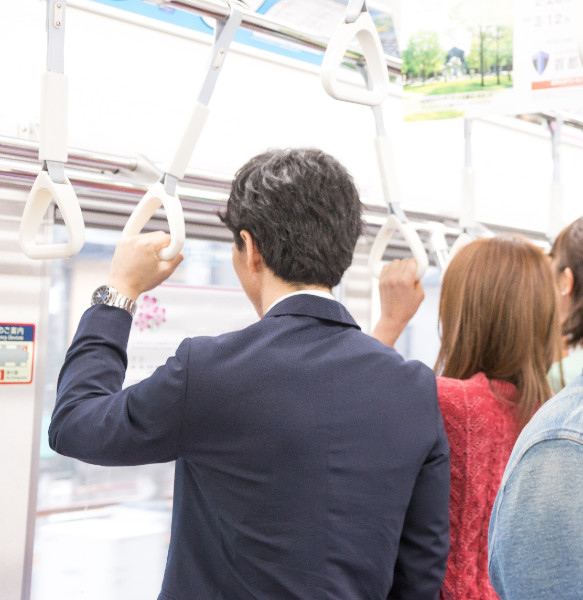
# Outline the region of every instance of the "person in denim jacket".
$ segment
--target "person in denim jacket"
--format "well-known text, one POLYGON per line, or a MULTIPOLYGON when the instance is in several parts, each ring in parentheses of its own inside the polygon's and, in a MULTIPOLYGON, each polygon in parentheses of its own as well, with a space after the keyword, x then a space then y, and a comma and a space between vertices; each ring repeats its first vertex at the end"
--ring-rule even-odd
POLYGON ((494 505, 489 528, 489 573, 492 585, 502 600, 581 600, 583 596, 583 373, 557 395, 542 406, 519 436, 511 455, 494 505))

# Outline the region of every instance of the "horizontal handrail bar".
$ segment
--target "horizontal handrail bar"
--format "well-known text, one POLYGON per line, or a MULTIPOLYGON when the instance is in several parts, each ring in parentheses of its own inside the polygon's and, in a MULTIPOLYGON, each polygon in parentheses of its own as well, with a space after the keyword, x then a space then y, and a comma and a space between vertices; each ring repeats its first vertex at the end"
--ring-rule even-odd
MULTIPOLYGON (((83 210, 97 210, 98 205, 103 205, 103 210, 115 204, 115 212, 124 215, 130 214, 136 202, 144 193, 148 186, 146 182, 125 178, 119 174, 96 173, 90 170, 84 171, 78 168, 69 170, 68 177, 75 188, 83 210)), ((191 171, 184 179, 178 189, 187 222, 192 222, 198 215, 215 213, 225 208, 232 181, 231 177, 211 172, 191 171)), ((29 190, 39 172, 35 164, 30 163, 38 163, 38 156, 23 157, 16 154, 21 144, 4 146, 11 158, 2 158, 2 147, 0 143, 0 189, 23 191, 29 190)), ((446 225, 446 235, 450 241, 460 233, 458 219, 452 215, 441 215, 412 210, 405 210, 405 215, 414 224, 428 222, 438 222, 446 225)), ((372 239, 386 220, 386 206, 363 200, 363 218, 366 237, 372 239)), ((517 233, 527 237, 536 243, 544 244, 547 240, 545 232, 482 222, 482 224, 495 234, 517 233)), ((391 241, 391 245, 406 245, 398 236, 391 241)), ((426 233, 420 224, 419 234, 422 240, 426 240, 426 233)), ((134 158, 122 158, 130 163, 134 158)), ((224 225, 218 223, 224 230, 224 225)))
MULTIPOLYGON (((241 7, 243 15, 242 27, 254 31, 287 41, 292 42, 313 50, 324 52, 329 42, 307 34, 293 27, 274 20, 245 8, 241 7)), ((229 15, 230 9, 227 2, 216 0, 141 0, 147 3, 170 9, 175 9, 213 18, 224 18, 229 15)), ((395 74, 401 74, 402 62, 400 58, 385 55, 386 64, 389 71, 395 74)), ((348 49, 345 54, 345 61, 356 64, 362 63, 364 58, 361 53, 348 49)))
MULTIPOLYGON (((125 169, 131 171, 136 170, 138 163, 137 159, 70 148, 69 147, 67 164, 92 169, 111 171, 117 171, 121 169, 125 169)), ((17 138, 13 138, 4 136, 0 136, 0 156, 5 156, 9 158, 21 158, 28 159, 35 162, 42 162, 38 160, 39 142, 17 138)))
MULTIPOLYGON (((137 157, 131 157, 105 154, 74 148, 69 148, 69 157, 68 164, 72 167, 90 170, 106 171, 116 173, 122 169, 131 172, 137 170, 140 162, 137 157)), ((37 165, 41 162, 38 157, 38 142, 16 138, 0 136, 0 158, 18 161, 27 161, 37 165)), ((229 193, 232 179, 216 173, 188 169, 182 181, 186 184, 213 190, 229 193)))
MULTIPOLYGON (((116 200, 122 205, 128 203, 124 213, 129 214, 138 198, 142 196, 147 187, 147 183, 124 179, 117 175, 109 175, 70 169, 69 179, 76 188, 80 198, 92 198, 108 200, 116 200)), ((232 178, 214 173, 201 172, 193 172, 184 179, 178 190, 186 212, 199 210, 206 213, 225 208, 232 178)), ((0 188, 20 190, 29 189, 38 173, 35 169, 15 157, 15 160, 0 160, 0 188)), ((444 223, 448 226, 447 235, 455 236, 460 230, 456 217, 412 210, 404 210, 406 217, 414 223, 427 221, 444 223)), ((372 236, 386 220, 386 206, 369 202, 363 201, 365 229, 368 235, 372 236)), ((482 222, 482 224, 496 234, 517 233, 536 241, 546 241, 546 232, 518 228, 491 223, 482 222)), ((423 239, 423 227, 420 235, 423 239)))

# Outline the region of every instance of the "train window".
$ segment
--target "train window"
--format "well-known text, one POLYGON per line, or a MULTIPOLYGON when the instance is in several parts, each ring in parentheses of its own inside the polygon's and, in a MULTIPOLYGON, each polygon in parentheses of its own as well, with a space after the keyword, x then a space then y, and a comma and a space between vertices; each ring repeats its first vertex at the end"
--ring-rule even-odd
MULTIPOLYGON (((48 446, 47 431, 55 399, 57 376, 80 317, 89 304, 92 291, 105 281, 109 262, 121 233, 109 230, 87 229, 85 246, 75 258, 64 261, 53 261, 49 302, 49 342, 41 440, 37 511, 31 597, 35 600, 65 600, 119 598, 141 600, 154 594, 160 588, 169 540, 173 479, 173 463, 117 468, 93 466, 55 454, 48 446)), ((172 353, 186 335, 213 335, 252 323, 258 318, 241 289, 231 264, 231 243, 188 239, 184 249, 185 259, 170 280, 152 292, 141 297, 128 344, 128 369, 124 386, 143 378, 172 353)), ((66 235, 63 227, 55 227, 57 242, 66 235)))

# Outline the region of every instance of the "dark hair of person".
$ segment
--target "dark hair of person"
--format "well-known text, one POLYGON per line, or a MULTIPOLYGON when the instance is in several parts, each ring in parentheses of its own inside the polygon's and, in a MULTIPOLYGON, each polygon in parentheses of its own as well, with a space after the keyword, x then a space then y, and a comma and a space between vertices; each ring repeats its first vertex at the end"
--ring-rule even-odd
POLYGON ((439 313, 442 342, 435 369, 438 374, 457 379, 467 379, 481 372, 490 380, 502 380, 514 384, 518 390, 517 417, 519 423, 524 426, 538 407, 551 397, 551 391, 546 376, 560 345, 560 329, 553 272, 547 256, 525 238, 514 236, 499 236, 477 240, 462 248, 453 258, 444 274, 441 291, 439 313))
POLYGON ((239 232, 247 230, 253 239, 267 267, 279 278, 289 283, 300 285, 319 285, 331 288, 337 285, 351 263, 355 246, 362 230, 361 205, 357 189, 350 174, 335 158, 318 149, 301 148, 270 150, 254 157, 241 167, 234 179, 226 210, 220 217, 233 234, 237 248, 241 250, 244 244, 239 232))
POLYGON ((573 274, 573 287, 571 295, 572 301, 569 313, 562 326, 562 333, 567 339, 568 346, 576 346, 583 338, 583 216, 562 230, 554 241, 550 254, 556 266, 557 275, 561 274, 566 268, 570 268, 573 274))

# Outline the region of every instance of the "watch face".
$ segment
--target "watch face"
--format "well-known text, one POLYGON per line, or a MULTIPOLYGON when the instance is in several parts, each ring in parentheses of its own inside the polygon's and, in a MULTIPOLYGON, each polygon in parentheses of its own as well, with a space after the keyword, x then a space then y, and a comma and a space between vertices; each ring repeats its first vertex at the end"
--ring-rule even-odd
POLYGON ((92 304, 105 304, 110 294, 110 290, 108 286, 104 285, 96 289, 92 297, 92 304))

